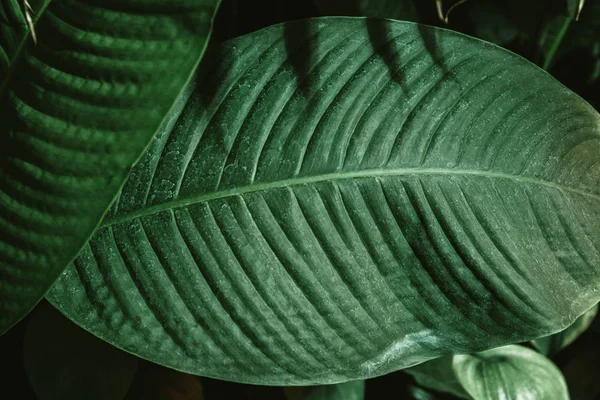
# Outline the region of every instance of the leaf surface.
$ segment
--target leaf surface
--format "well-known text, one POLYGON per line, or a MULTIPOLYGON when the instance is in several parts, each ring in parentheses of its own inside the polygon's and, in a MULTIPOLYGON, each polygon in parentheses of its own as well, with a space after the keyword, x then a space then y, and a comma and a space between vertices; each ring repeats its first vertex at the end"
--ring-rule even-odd
POLYGON ((450 353, 471 353, 495 346, 534 339, 563 329, 599 300, 600 264, 600 116, 591 106, 530 62, 493 45, 453 32, 402 22, 354 18, 323 18, 268 28, 223 44, 206 58, 195 86, 191 85, 131 176, 102 226, 48 295, 52 303, 80 325, 121 348, 165 366, 215 378, 270 385, 312 385, 362 379, 380 375, 450 353), (300 77, 293 65, 297 56, 309 61, 306 75, 300 77), (296 35, 296 47, 285 46, 284 33, 296 35), (386 28, 368 31, 374 22, 386 28))
POLYGON ((53 1, 44 9, 41 1, 31 2, 40 16, 34 28, 40 43, 34 45, 29 37, 21 0, 1 0, 0 5, 0 107, 2 114, 0 164, 0 335, 25 315, 42 297, 90 237, 122 186, 130 170, 141 155, 189 79, 205 48, 218 0, 71 0, 53 1))

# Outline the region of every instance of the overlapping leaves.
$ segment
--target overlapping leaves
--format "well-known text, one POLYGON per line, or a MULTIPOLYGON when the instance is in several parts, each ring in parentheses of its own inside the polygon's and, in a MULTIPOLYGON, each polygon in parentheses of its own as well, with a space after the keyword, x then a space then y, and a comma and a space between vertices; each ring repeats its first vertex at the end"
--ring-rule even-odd
POLYGON ((218 0, 90 0, 30 1, 28 9, 22 0, 1 0, 0 6, 0 107, 2 114, 0 153, 0 334, 7 330, 35 305, 90 237, 123 184, 130 170, 145 149, 199 62, 207 41, 218 0), (38 44, 34 45, 30 37, 34 21, 38 44), (26 16, 26 10, 31 16, 31 24, 26 16))
POLYGON ((102 226, 50 293, 49 300, 74 321, 111 343, 157 363, 193 373, 238 381, 276 385, 329 383, 375 376, 449 353, 467 353, 547 335, 564 328, 599 300, 600 230, 600 115, 587 103, 529 62, 497 47, 462 35, 408 23, 357 19, 325 18, 272 27, 221 45, 207 59, 195 85, 189 88, 129 179, 102 226), (292 47, 283 35, 295 35, 292 47))

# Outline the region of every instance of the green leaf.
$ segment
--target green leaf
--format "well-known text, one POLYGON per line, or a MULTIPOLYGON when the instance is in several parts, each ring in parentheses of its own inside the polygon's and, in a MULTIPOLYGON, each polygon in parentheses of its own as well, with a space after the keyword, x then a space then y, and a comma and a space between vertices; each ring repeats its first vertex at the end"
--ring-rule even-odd
POLYGON ((365 380, 359 380, 357 381, 351 381, 343 383, 330 385, 325 385, 305 387, 285 387, 284 389, 287 400, 364 400, 365 384, 365 380))
POLYGON ((414 377, 419 384, 427 388, 442 392, 450 393, 460 398, 477 400, 530 399, 542 399, 557 400, 569 398, 565 380, 560 371, 549 359, 523 346, 511 345, 470 355, 458 355, 439 358, 405 370, 414 377))
POLYGON ((457 355, 453 357, 452 365, 458 379, 465 389, 474 400, 502 400, 506 399, 523 400, 533 399, 568 400, 569 396, 565 380, 560 370, 548 359, 542 355, 526 347, 515 345, 511 345, 471 355, 457 355))
POLYGON ((35 46, 29 39, 20 0, 0 0, 1 25, 0 76, 0 108, 2 112, 0 163, 0 335, 31 310, 90 237, 122 186, 130 170, 147 146, 197 65, 206 45, 218 0, 55 0, 45 9, 35 27, 40 42, 35 46))
POLYGON ((415 381, 424 387, 432 389, 441 392, 450 393, 460 398, 469 399, 470 397, 466 392, 456 376, 452 364, 453 357, 443 357, 423 363, 411 368, 403 370, 414 377, 415 381))
POLYGON ((137 366, 137 358, 113 347, 81 329, 64 317, 49 305, 43 305, 33 313, 28 324, 23 344, 24 364, 28 377, 36 395, 39 400, 106 400, 123 399, 134 377, 137 366))
POLYGON ((564 328, 600 300, 600 115, 587 103, 530 62, 496 46, 453 32, 404 22, 354 18, 321 18, 270 27, 219 46, 206 58, 195 86, 189 88, 129 179, 112 210, 74 264, 66 270, 48 297, 60 310, 87 330, 134 354, 182 371, 228 380, 271 385, 315 385, 370 378, 451 353, 469 353, 552 334, 564 328), (298 75, 293 65, 299 58, 307 60, 306 75, 298 75), (295 47, 286 45, 283 35, 293 35, 295 47))
POLYGON ((593 321, 598 312, 598 305, 596 305, 582 315, 572 324, 566 329, 553 335, 533 340, 532 343, 541 353, 547 356, 552 356, 575 341, 582 333, 586 331, 593 321))
POLYGON ((320 11, 325 15, 333 15, 362 16, 388 18, 412 21, 417 21, 417 11, 415 5, 415 0, 314 0, 320 11))

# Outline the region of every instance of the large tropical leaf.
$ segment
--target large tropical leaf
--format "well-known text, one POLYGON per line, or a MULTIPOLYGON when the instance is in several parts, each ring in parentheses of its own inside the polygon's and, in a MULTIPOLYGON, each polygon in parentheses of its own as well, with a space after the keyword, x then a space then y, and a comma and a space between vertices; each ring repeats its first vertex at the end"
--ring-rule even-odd
POLYGON ((56 0, 44 9, 41 1, 32 2, 36 18, 43 11, 35 27, 39 43, 35 46, 30 40, 22 0, 1 0, 0 5, 0 107, 2 114, 0 153, 0 335, 24 316, 42 297, 90 237, 123 184, 131 168, 143 152, 193 72, 204 50, 218 0, 56 0))
POLYGON ((51 291, 49 299, 67 316, 105 340, 145 358, 181 370, 223 379, 274 385, 330 383, 379 375, 449 353, 468 353, 551 334, 567 326, 600 299, 600 116, 591 106, 530 62, 493 45, 453 32, 408 23, 354 18, 324 18, 271 27, 226 43, 207 56, 195 88, 190 87, 128 181, 114 207, 88 245, 51 291), (306 74, 299 77, 293 65, 298 57, 306 60, 306 74), (295 47, 286 46, 284 35, 296 35, 295 47))
POLYGON ((131 384, 137 369, 138 359, 100 340, 72 323, 52 307, 46 304, 34 311, 28 324, 23 344, 24 364, 29 380, 38 400, 106 400, 123 399, 131 384))

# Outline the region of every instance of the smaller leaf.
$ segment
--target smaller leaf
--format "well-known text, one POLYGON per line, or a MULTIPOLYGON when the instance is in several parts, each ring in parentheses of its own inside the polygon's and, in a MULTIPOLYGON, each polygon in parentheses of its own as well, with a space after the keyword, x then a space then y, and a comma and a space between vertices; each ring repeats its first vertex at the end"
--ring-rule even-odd
POLYGON ((284 388, 284 391, 288 400, 364 400, 365 384, 365 380, 359 380, 357 381, 351 381, 343 383, 330 385, 309 386, 301 387, 288 387, 284 388))
POLYGON ((495 400, 508 399, 517 400, 536 399, 557 400, 570 399, 565 380, 561 372, 549 359, 538 353, 525 347, 516 345, 510 345, 470 355, 455 355, 452 360, 452 366, 458 380, 469 395, 475 400, 495 400))
POLYGON ((25 333, 23 348, 24 364, 27 375, 35 393, 39 400, 108 400, 123 399, 136 373, 138 359, 104 342, 76 326, 49 305, 45 304, 37 309, 32 316, 25 333))
POLYGON ((553 335, 540 338, 532 341, 532 343, 538 351, 547 356, 552 356, 575 341, 583 332, 585 332, 592 323, 598 312, 598 305, 596 305, 581 316, 571 325, 566 329, 553 335))
POLYGON ((439 358, 405 370, 421 385, 432 390, 449 393, 460 398, 479 400, 512 399, 512 400, 539 399, 557 400, 568 399, 568 394, 565 381, 560 371, 550 360, 534 351, 522 346, 510 345, 470 355, 457 355, 439 358))

